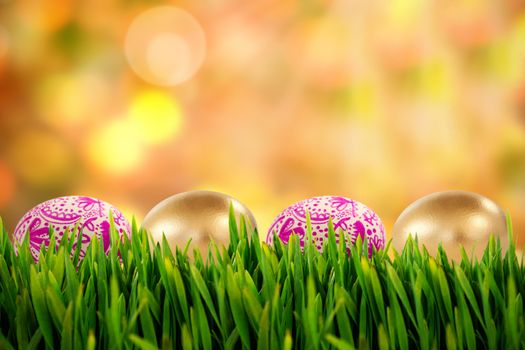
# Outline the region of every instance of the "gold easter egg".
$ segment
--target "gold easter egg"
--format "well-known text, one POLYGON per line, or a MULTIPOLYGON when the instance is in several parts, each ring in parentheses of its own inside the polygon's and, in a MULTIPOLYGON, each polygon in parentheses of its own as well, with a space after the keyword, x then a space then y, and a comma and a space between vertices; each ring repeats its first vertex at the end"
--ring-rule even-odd
POLYGON ((454 260, 461 260, 461 253, 460 246, 464 247, 468 255, 474 254, 477 258, 481 258, 491 235, 499 237, 504 252, 508 247, 508 241, 506 219, 505 213, 495 202, 479 194, 463 191, 454 190, 430 194, 417 200, 408 206, 401 214, 394 225, 392 235, 392 242, 397 251, 401 252, 409 235, 417 236, 419 244, 425 246, 433 257, 437 254, 439 242, 443 245, 448 257, 454 260))
POLYGON ((239 226, 241 214, 244 218, 249 232, 256 227, 256 221, 250 210, 243 204, 236 199, 228 195, 210 191, 189 191, 172 196, 162 201, 150 210, 143 220, 142 227, 151 234, 155 242, 161 242, 164 234, 173 252, 177 246, 182 250, 191 238, 189 253, 196 247, 204 255, 207 251, 208 244, 212 238, 220 246, 229 244, 229 219, 230 205, 232 205, 239 226))

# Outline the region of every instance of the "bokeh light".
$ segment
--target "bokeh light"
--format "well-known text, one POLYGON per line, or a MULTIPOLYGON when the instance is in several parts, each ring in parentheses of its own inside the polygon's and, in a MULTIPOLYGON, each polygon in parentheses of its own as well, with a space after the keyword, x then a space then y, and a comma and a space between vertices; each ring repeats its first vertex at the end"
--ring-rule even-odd
POLYGON ((18 176, 29 185, 37 187, 57 187, 74 172, 74 165, 71 147, 62 139, 50 132, 32 127, 28 127, 18 131, 9 147, 8 158, 18 176))
POLYGON ((8 52, 9 48, 9 37, 6 29, 2 27, 0 27, 0 60, 4 59, 8 52))
POLYGON ((517 1, 435 1, 425 0, 292 2, 236 1, 199 1, 165 2, 52 1, 46 2, 4 2, 0 16, 0 215, 11 230, 25 210, 53 196, 82 194, 102 198, 140 219, 159 201, 174 194, 195 189, 219 190, 238 198, 253 211, 263 233, 280 210, 306 197, 339 194, 365 203, 380 215, 389 235, 397 217, 409 203, 429 193, 451 189, 478 192, 498 202, 511 216, 520 244, 525 243, 525 7, 517 1))
POLYGON ((15 192, 15 185, 16 187, 15 179, 15 175, 11 169, 5 163, 0 160, 0 209, 4 208, 13 198, 12 198, 15 192))
POLYGON ((6 65, 8 57, 10 47, 9 39, 9 35, 6 29, 1 26, 0 27, 0 78, 1 78, 5 70, 6 65))
POLYGON ((181 9, 171 6, 159 6, 143 12, 134 19, 128 30, 125 42, 125 48, 126 56, 131 67, 140 77, 153 84, 171 86, 185 82, 193 76, 201 65, 205 57, 206 47, 205 35, 199 23, 190 15, 181 9))
POLYGON ((51 74, 40 81, 38 85, 34 87, 34 97, 38 110, 40 119, 45 122, 59 129, 70 130, 104 119, 101 115, 104 111, 102 106, 108 105, 112 98, 112 93, 111 88, 106 79, 98 74, 88 71, 59 74, 51 74))
POLYGON ((93 131, 88 140, 86 146, 86 153, 89 160, 97 169, 111 175, 122 175, 135 170, 139 167, 144 157, 144 152, 137 134, 137 130, 132 123, 124 119, 120 118, 119 119, 109 120, 101 126, 93 131))
POLYGON ((136 133, 144 142, 152 144, 158 144, 169 140, 175 136, 180 131, 182 124, 182 113, 179 106, 176 102, 175 98, 161 91, 148 90, 139 93, 134 99, 131 104, 128 114, 131 124, 137 129, 136 133))

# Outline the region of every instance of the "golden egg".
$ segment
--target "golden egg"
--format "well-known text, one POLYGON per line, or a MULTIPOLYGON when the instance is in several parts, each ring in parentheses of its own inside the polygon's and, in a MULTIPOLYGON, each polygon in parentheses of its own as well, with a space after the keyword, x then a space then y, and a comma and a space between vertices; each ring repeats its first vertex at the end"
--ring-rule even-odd
POLYGON ((409 235, 417 237, 420 245, 424 245, 434 257, 437 253, 439 243, 441 243, 449 258, 456 260, 461 260, 461 254, 460 246, 464 247, 469 257, 473 254, 480 260, 492 234, 499 238, 504 252, 508 247, 508 241, 506 219, 504 211, 493 201, 479 194, 463 191, 454 190, 430 194, 417 200, 408 206, 401 214, 394 225, 392 242, 397 251, 401 252, 409 235))
POLYGON ((164 233, 173 253, 176 247, 183 249, 191 238, 189 253, 195 248, 200 250, 201 254, 206 255, 208 244, 212 238, 220 246, 229 244, 229 219, 230 205, 232 205, 239 226, 241 214, 244 218, 250 233, 256 226, 255 218, 249 209, 235 198, 225 194, 209 191, 189 191, 172 196, 162 201, 152 208, 143 220, 142 227, 151 234, 155 242, 161 242, 164 233))

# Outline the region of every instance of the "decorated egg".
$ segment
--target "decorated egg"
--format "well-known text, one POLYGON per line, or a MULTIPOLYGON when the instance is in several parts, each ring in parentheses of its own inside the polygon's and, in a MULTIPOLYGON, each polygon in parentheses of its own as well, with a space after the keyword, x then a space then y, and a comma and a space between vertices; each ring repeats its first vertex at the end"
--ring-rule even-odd
MULTIPOLYGON (((49 230, 53 226, 54 235, 58 245, 66 231, 82 234, 80 253, 80 260, 84 257, 92 237, 96 236, 101 240, 105 252, 109 252, 110 238, 110 213, 113 218, 115 228, 120 236, 125 235, 130 236, 131 231, 129 222, 117 208, 103 201, 94 198, 82 196, 67 196, 49 200, 34 207, 23 216, 17 225, 13 234, 15 252, 17 253, 27 234, 29 234, 30 249, 34 260, 38 263, 42 242, 47 247, 50 241, 49 230), (74 230, 75 226, 79 230, 74 230)), ((72 248, 75 252, 78 236, 77 236, 72 248)))
POLYGON ((303 200, 290 206, 280 213, 274 221, 269 230, 266 241, 269 245, 273 244, 274 235, 287 245, 292 234, 296 234, 299 238, 301 248, 303 248, 306 240, 305 236, 307 231, 307 212, 310 217, 313 243, 320 252, 323 248, 323 242, 328 239, 329 223, 331 218, 337 243, 342 232, 345 238, 348 252, 359 236, 363 242, 367 242, 369 255, 371 255, 374 249, 378 250, 384 248, 385 240, 385 229, 380 219, 376 213, 362 203, 341 196, 322 196, 303 200))

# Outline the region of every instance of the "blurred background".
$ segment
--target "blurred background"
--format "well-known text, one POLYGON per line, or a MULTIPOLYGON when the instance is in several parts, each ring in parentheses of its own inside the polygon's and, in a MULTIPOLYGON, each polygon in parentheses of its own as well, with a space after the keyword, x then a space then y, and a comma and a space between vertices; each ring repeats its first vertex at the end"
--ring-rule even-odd
POLYGON ((373 0, 291 1, 287 0, 87 1, 20 1, 0 0, 0 215, 11 232, 22 214, 38 203, 61 195, 84 194, 107 200, 140 222, 149 209, 162 199, 176 193, 200 188, 226 192, 244 202, 254 213, 264 234, 275 216, 289 204, 314 195, 339 194, 367 204, 381 215, 389 234, 396 218, 409 203, 431 192, 452 189, 475 191, 492 198, 510 213, 521 244, 525 243, 525 2, 518 0, 373 0))

